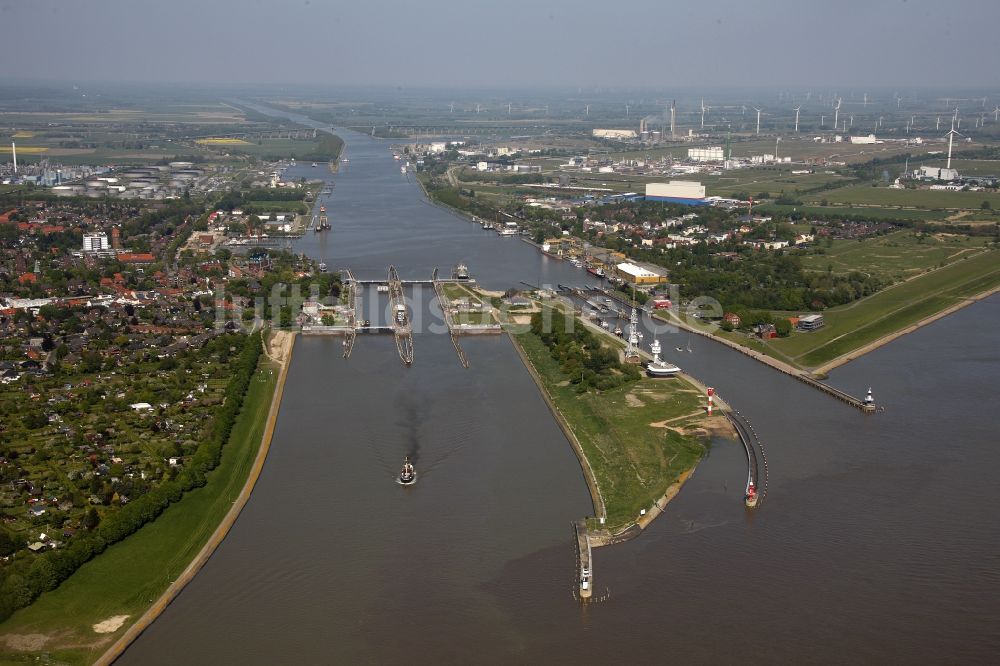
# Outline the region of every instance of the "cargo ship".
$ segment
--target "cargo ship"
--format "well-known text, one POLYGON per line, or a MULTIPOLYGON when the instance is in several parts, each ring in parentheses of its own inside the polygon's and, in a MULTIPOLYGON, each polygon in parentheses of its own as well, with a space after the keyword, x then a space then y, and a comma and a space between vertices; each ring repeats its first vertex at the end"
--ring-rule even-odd
POLYGON ((600 278, 605 278, 606 274, 603 268, 590 266, 587 268, 587 272, 591 274, 600 278))

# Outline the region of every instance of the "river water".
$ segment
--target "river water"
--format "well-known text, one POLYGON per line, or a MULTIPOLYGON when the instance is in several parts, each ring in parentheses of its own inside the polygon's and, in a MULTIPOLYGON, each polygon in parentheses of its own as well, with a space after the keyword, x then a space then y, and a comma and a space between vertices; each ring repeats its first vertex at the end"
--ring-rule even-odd
MULTIPOLYGON (((872 385, 886 412, 867 416, 721 345, 695 337, 690 352, 666 354, 749 416, 763 442, 770 467, 767 500, 752 514, 741 505, 746 463, 741 445, 720 438, 668 511, 636 541, 594 551, 597 602, 584 607, 573 599, 574 559, 570 521, 594 512, 577 461, 506 338, 463 339, 472 368, 461 368, 447 335, 417 334, 414 366, 403 368, 390 336, 360 336, 350 360, 343 360, 339 339, 298 338, 269 458, 247 507, 206 567, 124 655, 120 663, 540 663, 603 662, 928 663, 993 661, 1000 644, 1000 527, 993 512, 1000 495, 993 477, 1000 464, 995 407, 1000 403, 1000 299, 993 296, 832 372, 831 383, 857 395, 872 385), (406 454, 415 455, 421 480, 405 490, 392 480, 406 454)), ((425 278, 462 260, 485 287, 501 289, 531 284, 585 284, 590 276, 515 239, 502 239, 426 202, 417 186, 401 174, 384 143, 346 132, 348 165, 337 175, 302 164, 292 173, 336 182, 328 206, 333 232, 301 239, 299 248, 336 269, 350 266, 360 278, 380 278, 393 262, 404 279, 425 278)), ((440 318, 429 297, 413 289, 416 314, 430 323, 440 318)), ((662 338, 666 350, 688 346, 687 334, 662 338)))

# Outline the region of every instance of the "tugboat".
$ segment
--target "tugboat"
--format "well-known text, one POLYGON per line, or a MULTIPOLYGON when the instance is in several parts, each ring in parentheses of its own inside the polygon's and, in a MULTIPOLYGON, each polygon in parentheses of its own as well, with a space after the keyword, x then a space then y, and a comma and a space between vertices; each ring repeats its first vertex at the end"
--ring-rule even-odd
POLYGON ((402 468, 399 474, 397 482, 401 485, 411 485, 415 484, 417 476, 413 465, 410 461, 408 455, 404 461, 402 468))
POLYGON ((759 497, 755 486, 752 480, 748 485, 745 501, 746 506, 752 508, 756 506, 758 502, 759 497))
POLYGON ((651 352, 654 360, 647 364, 646 369, 647 375, 651 377, 668 377, 673 376, 680 372, 680 368, 675 365, 663 361, 660 357, 661 347, 659 341, 655 339, 650 347, 651 352))

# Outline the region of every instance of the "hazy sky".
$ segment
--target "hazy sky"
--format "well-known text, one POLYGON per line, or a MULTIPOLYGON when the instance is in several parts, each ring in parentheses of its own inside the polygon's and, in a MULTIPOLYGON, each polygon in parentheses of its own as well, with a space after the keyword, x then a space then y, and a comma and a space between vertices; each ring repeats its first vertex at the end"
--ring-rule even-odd
POLYGON ((537 86, 634 87, 754 85, 765 86, 888 86, 945 85, 996 88, 998 67, 997 27, 1000 23, 1000 0, 637 0, 613 2, 605 0, 355 0, 0 0, 1 77, 69 81, 256 82, 454 87, 533 87, 537 86))

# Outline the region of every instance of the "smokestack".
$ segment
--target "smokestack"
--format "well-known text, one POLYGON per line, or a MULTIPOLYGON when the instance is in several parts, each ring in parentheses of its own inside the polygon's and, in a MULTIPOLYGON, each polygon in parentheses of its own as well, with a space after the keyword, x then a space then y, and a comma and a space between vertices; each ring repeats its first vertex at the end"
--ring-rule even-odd
POLYGON ((13 167, 13 171, 15 175, 17 172, 16 148, 16 143, 12 140, 12 144, 13 167))
POLYGON ((676 113, 676 104, 675 100, 672 100, 670 111, 670 133, 672 139, 676 137, 675 127, 676 113))

